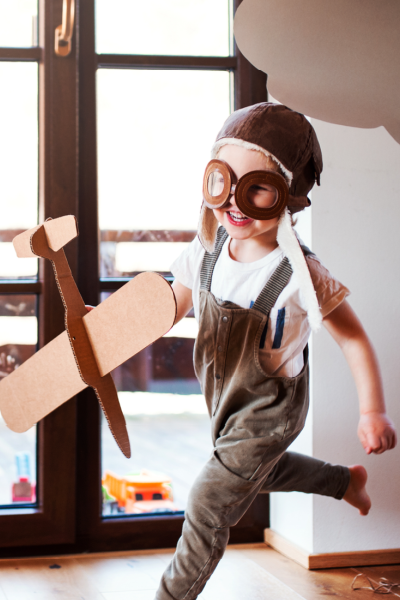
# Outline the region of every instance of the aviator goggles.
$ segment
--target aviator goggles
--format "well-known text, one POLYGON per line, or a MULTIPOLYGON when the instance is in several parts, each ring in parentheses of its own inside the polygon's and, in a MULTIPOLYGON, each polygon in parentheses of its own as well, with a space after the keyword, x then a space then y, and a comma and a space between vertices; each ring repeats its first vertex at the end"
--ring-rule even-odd
POLYGON ((285 178, 275 171, 269 170, 252 171, 237 179, 231 167, 225 162, 214 158, 208 164, 205 171, 203 182, 203 195, 206 206, 211 209, 222 208, 228 204, 232 195, 235 194, 235 201, 238 208, 245 216, 257 220, 267 220, 272 219, 280 215, 287 204, 289 197, 289 189, 285 178))

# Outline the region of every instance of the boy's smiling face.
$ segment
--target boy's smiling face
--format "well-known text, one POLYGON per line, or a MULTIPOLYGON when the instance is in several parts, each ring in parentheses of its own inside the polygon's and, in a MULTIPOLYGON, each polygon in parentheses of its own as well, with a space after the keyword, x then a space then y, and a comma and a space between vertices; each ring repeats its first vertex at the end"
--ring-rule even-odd
MULTIPOLYGON (((235 196, 233 193, 228 204, 221 208, 213 210, 215 216, 219 222, 227 231, 231 238, 239 240, 245 240, 259 236, 276 239, 279 217, 264 221, 251 219, 245 216, 238 208, 236 204, 235 196)), ((259 170, 273 170, 278 171, 277 165, 260 152, 247 149, 241 146, 231 145, 222 146, 218 153, 218 159, 224 161, 229 164, 238 179, 249 172, 259 170)))

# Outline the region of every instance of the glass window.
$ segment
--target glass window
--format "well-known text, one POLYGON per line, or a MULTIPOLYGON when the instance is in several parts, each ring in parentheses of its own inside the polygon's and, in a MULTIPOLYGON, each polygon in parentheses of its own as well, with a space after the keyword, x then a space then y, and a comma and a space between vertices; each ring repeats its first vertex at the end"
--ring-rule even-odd
POLYGON ((176 257, 188 246, 188 242, 177 242, 173 244, 169 242, 148 242, 144 247, 143 242, 120 242, 116 244, 115 253, 115 270, 120 273, 127 274, 142 271, 150 271, 169 272, 171 264, 176 257))
MULTIPOLYGON (((36 300, 46 308, 40 320, 40 339, 44 344, 63 330, 63 312, 49 264, 38 283, 36 259, 16 259, 11 239, 38 222, 38 180, 40 184, 40 218, 62 214, 79 214, 81 237, 67 251, 85 301, 96 304, 98 288, 110 290, 121 284, 112 277, 131 277, 142 270, 155 270, 167 274, 173 259, 194 238, 201 201, 202 176, 215 135, 230 111, 233 96, 238 107, 264 99, 265 77, 233 53, 232 0, 151 0, 80 1, 79 26, 74 29, 71 54, 66 58, 54 58, 54 31, 62 22, 62 0, 0 0, 0 134, 0 379, 8 376, 35 352, 37 344, 36 300), (94 217, 98 190, 100 198, 101 271, 97 269, 97 221, 94 217), (42 21, 43 48, 38 49, 38 18, 42 21), (98 103, 94 106, 96 71, 98 103), (92 117, 98 111, 98 131, 92 117), (38 77, 40 81, 40 105, 38 111, 38 77)), ((117 551, 132 532, 137 544, 159 545, 159 530, 170 547, 176 540, 183 518, 169 519, 167 514, 184 511, 190 486, 211 451, 209 419, 193 370, 192 356, 197 327, 194 317, 189 315, 164 337, 113 372, 133 448, 129 462, 121 454, 103 421, 102 448, 98 453, 99 409, 91 391, 85 391, 79 402, 67 402, 26 433, 11 433, 0 416, 0 502, 2 547, 13 546, 20 554, 32 545, 67 544, 76 552, 83 535, 91 551, 102 550, 106 539, 117 551), (151 528, 147 519, 102 519, 102 515, 135 515, 166 512, 167 516, 151 528), (100 459, 105 482, 102 508, 100 492, 100 459), (35 507, 37 473, 40 473, 40 503, 35 507), (127 493, 123 501, 115 486, 125 486, 127 493), (25 505, 36 509, 7 510, 25 505), (81 457, 77 464, 71 456, 81 457)))
POLYGON ((12 243, 13 236, 36 225, 38 217, 38 67, 37 63, 0 62, 0 88, 8 92, 0 94, 0 212, 1 216, 0 233, 0 279, 23 278, 34 278, 37 274, 37 260, 17 258, 12 243))
POLYGON ((0 0, 0 47, 30 47, 37 46, 37 35, 38 5, 37 0, 0 0))
MULTIPOLYGON (((146 269, 168 274, 173 261, 195 237, 202 198, 202 179, 215 136, 231 110, 232 74, 227 70, 186 69, 100 69, 97 74, 98 197, 101 249, 100 277, 105 278, 130 277, 146 269)), ((128 460, 121 454, 103 417, 102 436, 103 514, 108 515, 181 512, 185 509, 191 485, 207 459, 212 448, 207 408, 194 372, 192 359, 197 324, 193 315, 184 319, 165 336, 122 365, 113 374, 126 420, 132 448, 132 458, 128 460)), ((97 48, 99 52, 176 55, 228 56, 230 51, 230 3, 224 0, 175 0, 167 5, 159 0, 151 0, 147 3, 118 1, 112 16, 105 2, 97 0, 97 48)))
MULTIPOLYGON (((194 373, 191 357, 197 332, 197 321, 189 316, 176 325, 169 333, 115 370, 113 376, 126 420, 131 443, 132 457, 128 460, 120 452, 103 417, 102 425, 103 515, 110 515, 178 512, 185 509, 189 491, 197 475, 209 456, 212 448, 206 405, 194 373)), ((109 295, 103 292, 102 301, 109 295)))
POLYGON ((230 52, 230 27, 232 10, 230 0, 171 0, 167 2, 163 0, 113 0, 112 9, 109 0, 96 0, 96 49, 98 53, 157 55, 227 56, 230 52))
MULTIPOLYGON (((0 506, 22 504, 30 504, 36 502, 36 426, 24 433, 15 433, 8 428, 0 414, 0 506)), ((15 370, 21 364, 35 353, 37 345, 38 329, 36 311, 36 295, 2 294, 0 298, 0 379, 4 378, 15 370)))
POLYGON ((98 147, 99 215, 101 234, 101 277, 115 277, 146 269, 168 271, 172 261, 195 234, 202 198, 202 177, 215 136, 230 111, 230 73, 223 71, 178 70, 119 70, 103 69, 98 72, 98 147), (143 240, 147 231, 146 253, 140 252, 137 243, 143 240), (191 235, 179 237, 178 231, 191 231, 191 235), (167 241, 180 242, 169 246, 167 241))

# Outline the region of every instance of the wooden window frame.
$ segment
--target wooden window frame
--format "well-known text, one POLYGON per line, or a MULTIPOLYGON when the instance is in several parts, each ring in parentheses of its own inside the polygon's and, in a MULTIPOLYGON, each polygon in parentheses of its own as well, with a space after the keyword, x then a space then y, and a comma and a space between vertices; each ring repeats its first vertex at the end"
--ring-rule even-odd
MULTIPOLYGON (((101 291, 119 289, 127 279, 99 280, 99 250, 100 236, 98 226, 96 134, 96 68, 188 68, 230 70, 235 72, 234 109, 267 100, 266 76, 248 63, 235 46, 234 57, 186 57, 95 54, 95 0, 76 0, 76 21, 71 55, 65 59, 54 55, 54 29, 61 22, 62 0, 39 0, 39 48, 25 49, 0 49, 0 60, 31 60, 38 62, 40 76, 39 99, 39 172, 39 220, 73 213, 78 217, 80 237, 66 247, 68 260, 86 304, 98 304, 101 291)), ((97 400, 92 390, 87 389, 45 418, 38 426, 38 470, 39 500, 37 508, 0 511, 0 557, 31 555, 171 547, 175 545, 181 533, 184 516, 152 516, 103 518, 100 486, 101 474, 101 416, 97 400)), ((38 293, 40 318, 39 343, 41 347, 61 332, 64 326, 63 309, 50 264, 40 259, 39 282, 0 282, 0 293, 38 293)), ((268 495, 257 498, 243 519, 231 531, 231 543, 261 542, 264 528, 268 526, 268 495)), ((234 0, 235 11, 242 0, 234 0)))
MULTIPOLYGON (((76 212, 78 196, 77 163, 67 157, 75 155, 78 145, 76 119, 77 76, 75 59, 63 62, 54 55, 54 29, 61 22, 62 0, 39 0, 39 47, 26 49, 4 48, 0 49, 0 60, 15 61, 36 61, 39 67, 39 220, 76 212)), ((37 425, 38 467, 38 501, 36 507, 0 510, 0 557, 32 553, 39 547, 74 543, 75 538, 76 422, 76 400, 74 399, 62 406, 37 425)), ((40 260, 38 281, 0 281, 0 293, 37 293, 39 320, 39 348, 61 333, 64 327, 63 309, 50 264, 40 260)), ((72 242, 66 250, 73 271, 77 273, 77 244, 72 242)))

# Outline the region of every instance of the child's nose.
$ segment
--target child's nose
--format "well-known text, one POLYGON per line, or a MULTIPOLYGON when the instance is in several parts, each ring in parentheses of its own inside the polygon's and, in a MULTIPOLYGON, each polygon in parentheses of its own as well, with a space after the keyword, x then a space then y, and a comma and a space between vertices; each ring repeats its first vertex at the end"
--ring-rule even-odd
POLYGON ((230 195, 230 203, 236 205, 234 206, 238 206, 236 204, 235 194, 236 188, 236 184, 232 184, 231 186, 230 195))

